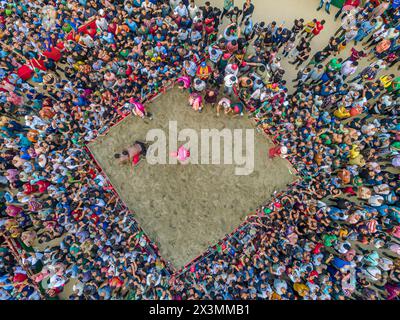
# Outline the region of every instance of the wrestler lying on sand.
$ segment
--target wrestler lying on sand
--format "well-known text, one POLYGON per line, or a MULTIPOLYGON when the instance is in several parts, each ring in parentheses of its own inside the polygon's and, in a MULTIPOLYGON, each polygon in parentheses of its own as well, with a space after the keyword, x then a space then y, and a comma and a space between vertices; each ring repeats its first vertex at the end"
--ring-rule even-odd
POLYGON ((131 163, 135 166, 141 159, 141 155, 145 156, 147 152, 147 147, 145 143, 140 141, 135 141, 135 143, 131 146, 126 149, 125 149, 120 153, 116 153, 114 156, 117 161, 121 164, 131 163))

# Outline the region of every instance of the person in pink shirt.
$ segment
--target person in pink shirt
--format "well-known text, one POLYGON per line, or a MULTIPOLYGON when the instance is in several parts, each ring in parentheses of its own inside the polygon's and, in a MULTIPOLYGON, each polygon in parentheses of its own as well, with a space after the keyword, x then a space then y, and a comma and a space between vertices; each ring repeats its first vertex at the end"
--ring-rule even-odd
POLYGON ((188 160, 190 159, 190 151, 182 145, 183 146, 180 146, 177 152, 173 152, 171 153, 171 157, 176 158, 178 159, 179 163, 184 165, 188 164, 188 160))
POLYGON ((195 92, 189 96, 189 104, 193 109, 193 110, 197 111, 202 112, 203 106, 203 100, 201 95, 195 92))

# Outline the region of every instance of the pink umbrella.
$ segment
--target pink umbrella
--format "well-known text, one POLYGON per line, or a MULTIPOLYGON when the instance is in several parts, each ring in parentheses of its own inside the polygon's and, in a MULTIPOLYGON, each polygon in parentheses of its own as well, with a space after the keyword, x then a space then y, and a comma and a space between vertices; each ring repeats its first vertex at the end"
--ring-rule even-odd
POLYGON ((144 105, 136 101, 132 98, 128 101, 134 106, 135 109, 133 110, 135 114, 139 116, 140 117, 144 117, 145 113, 145 109, 144 105))
POLYGON ((186 76, 184 76, 180 77, 177 81, 179 84, 179 82, 183 82, 183 87, 186 89, 190 88, 191 82, 190 78, 186 76))

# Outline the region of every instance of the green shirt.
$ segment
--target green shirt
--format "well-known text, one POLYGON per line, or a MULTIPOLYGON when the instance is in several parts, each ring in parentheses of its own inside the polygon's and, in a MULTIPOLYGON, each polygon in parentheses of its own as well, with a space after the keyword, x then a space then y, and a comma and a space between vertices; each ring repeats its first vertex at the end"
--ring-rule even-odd
POLYGON ((400 77, 397 77, 393 80, 392 85, 393 91, 396 91, 400 89, 400 77))
POLYGON ((336 58, 332 59, 329 63, 329 68, 332 70, 337 71, 341 70, 342 64, 343 63, 338 62, 338 60, 339 59, 336 58))
POLYGON ((64 25, 63 25, 62 29, 65 33, 69 33, 72 29, 72 26, 68 24, 64 25))
POLYGON ((224 4, 223 6, 224 10, 230 10, 234 5, 234 0, 224 0, 224 4))
POLYGON ((331 247, 332 246, 334 242, 337 238, 335 235, 324 235, 323 237, 324 245, 328 247, 331 247))
POLYGON ((149 50, 145 52, 145 55, 149 57, 153 57, 154 56, 154 52, 153 49, 149 49, 149 50))
POLYGON ((121 56, 126 57, 129 55, 129 49, 123 49, 120 53, 121 56))

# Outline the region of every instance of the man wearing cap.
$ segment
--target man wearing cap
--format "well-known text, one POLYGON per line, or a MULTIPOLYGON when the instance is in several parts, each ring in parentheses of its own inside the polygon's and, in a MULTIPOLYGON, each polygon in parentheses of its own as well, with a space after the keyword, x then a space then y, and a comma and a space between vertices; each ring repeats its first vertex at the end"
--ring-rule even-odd
POLYGON ((236 76, 238 75, 239 69, 238 65, 236 64, 230 63, 232 64, 228 64, 225 69, 225 76, 230 75, 230 74, 236 76))
POLYGON ((229 61, 231 57, 232 56, 228 53, 224 53, 220 59, 218 63, 218 69, 220 70, 221 74, 225 69, 228 64, 229 61))
POLYGON ((161 56, 166 56, 168 52, 167 51, 165 47, 159 42, 158 41, 156 48, 154 48, 154 52, 161 56))

